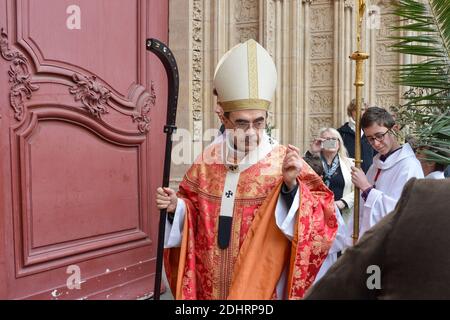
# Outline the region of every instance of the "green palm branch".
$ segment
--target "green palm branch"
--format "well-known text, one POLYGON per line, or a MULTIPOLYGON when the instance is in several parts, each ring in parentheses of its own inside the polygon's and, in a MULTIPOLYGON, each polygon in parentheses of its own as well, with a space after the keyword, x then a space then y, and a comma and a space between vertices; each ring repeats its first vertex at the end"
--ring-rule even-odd
POLYGON ((400 65, 397 83, 411 88, 404 95, 405 104, 393 108, 399 123, 407 126, 410 130, 410 134, 415 142, 415 147, 424 147, 428 159, 435 162, 450 165, 450 0, 401 0, 394 4, 394 14, 400 17, 402 24, 393 28, 400 31, 400 36, 390 37, 396 41, 391 47, 394 51, 404 54, 418 57, 419 62, 400 65))

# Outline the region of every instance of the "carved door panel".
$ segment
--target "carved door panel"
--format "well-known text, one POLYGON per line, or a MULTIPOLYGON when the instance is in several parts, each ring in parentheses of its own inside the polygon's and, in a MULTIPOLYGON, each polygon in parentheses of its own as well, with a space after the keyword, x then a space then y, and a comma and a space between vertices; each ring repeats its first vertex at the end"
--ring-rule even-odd
POLYGON ((154 205, 154 191, 162 180, 164 140, 163 135, 167 89, 165 71, 159 60, 145 49, 145 38, 155 37, 167 43, 168 27, 168 0, 0 0, 1 53, 0 68, 0 298, 5 299, 136 299, 152 293, 155 265, 158 213, 154 205))

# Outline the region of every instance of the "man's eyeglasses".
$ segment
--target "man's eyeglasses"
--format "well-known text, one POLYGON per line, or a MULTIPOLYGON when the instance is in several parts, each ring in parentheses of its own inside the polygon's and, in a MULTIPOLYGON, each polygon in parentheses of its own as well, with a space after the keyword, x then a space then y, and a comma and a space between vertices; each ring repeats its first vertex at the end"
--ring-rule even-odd
POLYGON ((246 131, 250 129, 250 127, 252 127, 256 130, 260 130, 265 128, 266 124, 266 120, 264 119, 258 119, 252 122, 251 122, 243 120, 237 120, 234 122, 230 120, 229 120, 233 125, 235 129, 246 131))
POLYGON ((384 140, 386 134, 387 134, 393 130, 389 129, 386 132, 382 133, 378 133, 373 136, 366 136, 367 140, 372 144, 376 141, 381 142, 384 140))

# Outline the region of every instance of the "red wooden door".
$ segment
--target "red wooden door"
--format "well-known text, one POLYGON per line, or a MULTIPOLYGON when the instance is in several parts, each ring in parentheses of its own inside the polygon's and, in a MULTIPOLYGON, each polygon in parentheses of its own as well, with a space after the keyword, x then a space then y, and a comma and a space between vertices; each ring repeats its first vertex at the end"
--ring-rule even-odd
POLYGON ((0 0, 1 55, 0 60, 0 299, 136 299, 152 293, 155 265, 157 233, 157 212, 153 202, 155 189, 162 182, 163 139, 167 86, 164 69, 156 57, 145 49, 145 38, 155 37, 167 43, 168 27, 168 0, 0 0))

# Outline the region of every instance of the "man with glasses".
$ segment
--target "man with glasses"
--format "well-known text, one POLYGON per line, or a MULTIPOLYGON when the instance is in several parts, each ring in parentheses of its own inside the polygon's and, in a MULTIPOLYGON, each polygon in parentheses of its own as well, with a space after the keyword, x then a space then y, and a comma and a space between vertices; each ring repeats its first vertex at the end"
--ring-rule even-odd
POLYGON ((276 87, 276 70, 272 59, 266 50, 252 39, 233 48, 219 61, 214 77, 214 85, 221 110, 217 112, 226 130, 208 147, 186 173, 177 193, 169 188, 157 190, 157 205, 159 209, 167 209, 171 220, 167 224, 165 247, 166 251, 165 268, 175 299, 300 299, 312 283, 329 250, 337 229, 337 223, 334 208, 333 195, 311 168, 302 160, 296 147, 280 145, 265 133, 268 108, 276 87))
POLYGON ((395 134, 397 130, 394 119, 391 114, 383 108, 375 107, 370 107, 363 115, 361 121, 361 126, 367 139, 371 145, 378 153, 373 159, 373 164, 369 169, 366 176, 360 168, 352 167, 352 180, 355 186, 361 190, 360 217, 360 237, 367 230, 373 226, 394 209, 401 194, 404 186, 408 180, 414 177, 419 178, 423 178, 423 172, 420 163, 416 158, 413 150, 409 144, 400 145, 397 140, 395 134))

